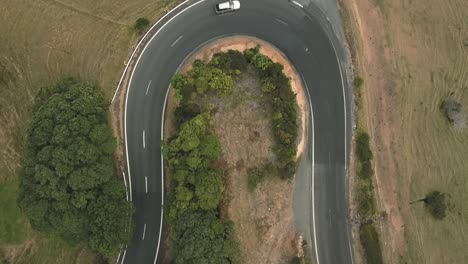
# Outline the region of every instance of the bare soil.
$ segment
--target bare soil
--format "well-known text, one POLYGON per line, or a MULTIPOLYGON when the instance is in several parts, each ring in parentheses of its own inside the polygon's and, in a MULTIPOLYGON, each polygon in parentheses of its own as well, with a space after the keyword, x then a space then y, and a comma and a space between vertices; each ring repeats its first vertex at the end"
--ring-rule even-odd
MULTIPOLYGON (((196 99, 204 104, 211 103, 215 105, 215 112, 213 116, 215 132, 219 137, 223 148, 224 165, 227 169, 225 195, 222 208, 222 216, 235 222, 235 235, 240 244, 243 263, 286 263, 293 257, 302 252, 298 243, 299 237, 294 227, 293 210, 292 204, 293 200, 294 180, 284 181, 274 177, 259 184, 254 192, 249 192, 247 184, 247 168, 259 166, 275 159, 272 149, 273 145, 273 137, 271 129, 270 110, 266 104, 262 103, 261 83, 253 70, 249 69, 236 78, 232 94, 225 97, 207 95, 196 99)), ((187 59, 181 67, 182 72, 190 69, 192 62, 197 59, 209 61, 214 53, 232 49, 240 51, 260 45, 260 51, 271 58, 285 66, 285 74, 291 77, 291 84, 296 93, 301 115, 300 119, 301 129, 298 151, 298 158, 302 152, 305 144, 306 113, 306 103, 300 79, 285 57, 273 47, 267 43, 255 38, 239 36, 220 39, 208 44, 187 59)), ((168 109, 174 108, 173 99, 169 99, 168 109)), ((170 98, 174 95, 171 91, 170 98)))

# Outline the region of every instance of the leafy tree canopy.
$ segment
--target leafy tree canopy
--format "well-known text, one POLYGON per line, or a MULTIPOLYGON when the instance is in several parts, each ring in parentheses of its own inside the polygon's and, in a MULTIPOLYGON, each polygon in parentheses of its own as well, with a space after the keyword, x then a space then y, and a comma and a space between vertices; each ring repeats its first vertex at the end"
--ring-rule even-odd
POLYGON ((78 82, 72 79, 67 79, 54 86, 42 88, 35 101, 31 125, 28 131, 26 153, 20 177, 18 203, 29 219, 33 228, 42 231, 56 233, 69 242, 78 243, 84 242, 92 249, 110 256, 118 252, 120 246, 128 241, 130 233, 131 206, 125 202, 125 189, 114 173, 113 154, 116 143, 106 119, 107 105, 96 87, 78 82))

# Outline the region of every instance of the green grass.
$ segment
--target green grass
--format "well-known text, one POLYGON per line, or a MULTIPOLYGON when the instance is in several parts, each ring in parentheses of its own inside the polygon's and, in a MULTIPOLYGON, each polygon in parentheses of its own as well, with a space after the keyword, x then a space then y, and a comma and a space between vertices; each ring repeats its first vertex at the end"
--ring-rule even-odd
POLYGON ((359 233, 361 243, 364 249, 364 253, 366 260, 367 264, 383 264, 382 252, 378 233, 373 224, 364 224, 360 226, 359 233))
POLYGON ((35 1, 25 0, 0 0, 0 97, 0 171, 0 253, 6 251, 13 254, 13 263, 96 263, 95 255, 83 250, 78 246, 68 246, 59 238, 47 237, 32 230, 28 222, 16 205, 16 173, 20 165, 25 139, 26 130, 29 125, 33 100, 35 95, 41 86, 49 85, 66 77, 72 76, 86 82, 98 84, 109 101, 113 94, 132 46, 137 40, 136 34, 132 34, 131 28, 137 18, 146 17, 153 22, 165 13, 168 7, 176 4, 177 0, 64 0, 60 1, 48 0, 35 1))
POLYGON ((6 181, 0 185, 0 231, 0 243, 15 244, 19 244, 26 240, 31 231, 28 225, 28 221, 25 217, 21 212, 16 203, 16 193, 18 188, 18 184, 16 178, 13 178, 6 181))

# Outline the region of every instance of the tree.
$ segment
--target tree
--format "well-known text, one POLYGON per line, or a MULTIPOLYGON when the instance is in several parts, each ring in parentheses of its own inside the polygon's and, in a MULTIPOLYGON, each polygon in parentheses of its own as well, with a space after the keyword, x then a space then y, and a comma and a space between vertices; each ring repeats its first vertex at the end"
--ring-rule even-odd
POLYGON ((432 216, 436 219, 441 219, 445 218, 446 214, 447 207, 446 198, 445 194, 438 191, 430 191, 422 200, 432 216))
POLYGON ((232 238, 233 228, 232 222, 223 222, 217 218, 213 211, 189 210, 180 216, 174 224, 173 231, 171 235, 175 245, 176 251, 174 263, 213 264, 225 263, 228 264, 233 262, 238 251, 238 246, 232 238))
POLYGON ((259 69, 264 71, 265 70, 273 63, 269 57, 260 53, 256 53, 252 58, 252 64, 259 69))
POLYGON ((54 86, 42 88, 35 100, 31 124, 27 135, 26 152, 19 178, 18 204, 25 213, 34 229, 58 234, 67 241, 73 243, 84 242, 91 248, 109 256, 116 254, 122 244, 126 244, 130 235, 131 205, 125 202, 125 191, 122 183, 117 180, 114 170, 113 155, 116 143, 107 122, 107 105, 96 87, 78 82, 72 79, 67 79, 54 86))
POLYGON ((140 35, 144 32, 145 29, 149 26, 150 22, 148 19, 144 18, 138 18, 135 22, 134 26, 134 30, 140 35))

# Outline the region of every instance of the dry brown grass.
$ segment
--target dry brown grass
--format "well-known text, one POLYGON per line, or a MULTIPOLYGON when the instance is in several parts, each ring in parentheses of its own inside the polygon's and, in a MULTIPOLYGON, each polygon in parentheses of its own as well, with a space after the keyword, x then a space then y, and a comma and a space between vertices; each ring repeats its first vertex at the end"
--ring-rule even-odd
MULTIPOLYGON (((0 0, 0 146, 0 185, 14 185, 16 181, 15 174, 19 166, 25 140, 25 133, 29 123, 33 98, 40 87, 70 76, 99 85, 106 97, 110 100, 122 71, 132 44, 136 43, 136 38, 131 29, 135 20, 140 17, 146 17, 152 21, 160 17, 175 0, 102 0, 98 1, 92 0, 0 0)), ((81 249, 66 246, 56 238, 47 238, 32 231, 17 208, 12 208, 17 218, 13 219, 9 216, 5 216, 0 219, 0 233, 12 231, 6 229, 12 227, 16 230, 28 230, 11 240, 4 238, 0 239, 1 248, 23 248, 28 241, 33 241, 34 249, 19 259, 19 263, 73 263, 86 258, 87 253, 80 253, 81 249)), ((3 197, 0 203, 14 203, 16 194, 14 191, 9 197, 3 197)))
POLYGON ((457 130, 452 128, 439 110, 440 102, 449 96, 468 106, 468 47, 464 47, 463 42, 468 36, 468 2, 461 0, 440 1, 436 0, 350 0, 345 4, 353 13, 353 17, 358 33, 357 64, 366 82, 364 96, 364 110, 359 118, 367 125, 372 137, 374 148, 378 193, 381 209, 387 212, 388 217, 379 223, 384 239, 385 256, 388 263, 465 263, 468 258, 466 247, 468 243, 468 169, 468 130, 457 130), (442 221, 433 220, 420 203, 410 206, 409 202, 423 196, 434 188, 450 194, 449 215, 442 221))

